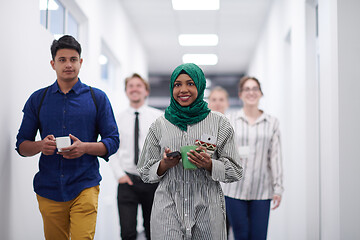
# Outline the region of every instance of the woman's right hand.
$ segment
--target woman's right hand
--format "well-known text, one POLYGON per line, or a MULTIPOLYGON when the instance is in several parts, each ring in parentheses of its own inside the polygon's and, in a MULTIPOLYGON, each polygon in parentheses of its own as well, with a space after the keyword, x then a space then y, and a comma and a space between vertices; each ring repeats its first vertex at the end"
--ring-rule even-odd
POLYGON ((179 163, 181 156, 173 157, 167 157, 166 154, 171 152, 172 151, 168 148, 165 148, 165 152, 164 150, 162 161, 161 159, 157 172, 157 173, 159 176, 163 175, 167 170, 175 166, 179 163))

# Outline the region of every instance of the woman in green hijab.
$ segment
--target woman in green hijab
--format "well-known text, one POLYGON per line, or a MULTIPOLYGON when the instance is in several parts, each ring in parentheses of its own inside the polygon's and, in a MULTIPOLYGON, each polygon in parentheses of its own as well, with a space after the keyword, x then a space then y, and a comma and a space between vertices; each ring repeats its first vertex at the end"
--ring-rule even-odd
POLYGON ((242 168, 239 163, 240 159, 235 146, 233 129, 224 115, 215 112, 211 112, 203 98, 206 84, 206 80, 203 72, 197 65, 190 63, 178 66, 172 74, 170 84, 171 101, 163 116, 158 118, 151 126, 145 141, 138 165, 138 170, 144 182, 151 183, 160 182, 155 194, 151 217, 151 238, 156 240, 167 239, 194 239, 219 240, 226 239, 225 214, 224 196, 219 182, 232 182, 240 180, 242 173, 242 168), (170 152, 181 151, 182 146, 197 145, 196 151, 192 150, 179 156, 168 156, 170 152), (193 164, 193 168, 188 170, 186 162, 193 164))

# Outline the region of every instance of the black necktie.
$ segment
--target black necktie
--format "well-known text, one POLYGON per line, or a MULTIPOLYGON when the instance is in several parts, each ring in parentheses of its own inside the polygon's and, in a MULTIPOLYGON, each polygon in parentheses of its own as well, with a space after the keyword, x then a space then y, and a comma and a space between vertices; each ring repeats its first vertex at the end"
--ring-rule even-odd
POLYGON ((135 120, 134 137, 135 135, 134 140, 135 140, 134 145, 134 155, 135 155, 134 159, 135 165, 137 165, 139 156, 139 141, 138 143, 139 135, 139 120, 138 118, 139 112, 135 112, 136 118, 135 116, 135 120))

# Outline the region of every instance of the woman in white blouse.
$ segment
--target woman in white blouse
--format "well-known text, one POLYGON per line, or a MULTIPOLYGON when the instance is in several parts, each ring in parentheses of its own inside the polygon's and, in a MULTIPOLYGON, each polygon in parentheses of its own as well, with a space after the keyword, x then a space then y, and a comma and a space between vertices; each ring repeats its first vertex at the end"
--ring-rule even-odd
POLYGON ((233 126, 236 135, 235 139, 241 159, 241 164, 244 169, 243 177, 240 181, 223 185, 224 192, 226 203, 227 214, 236 240, 258 239, 266 239, 271 200, 273 201, 273 205, 272 209, 276 209, 280 205, 283 188, 283 175, 281 149, 279 123, 277 119, 265 113, 258 108, 259 102, 263 95, 259 81, 253 77, 245 77, 240 80, 239 87, 239 97, 243 102, 243 108, 239 111, 229 114, 230 121, 233 126))
POLYGON ((188 63, 177 67, 172 74, 170 84, 171 101, 163 116, 159 117, 151 126, 145 141, 138 165, 138 170, 143 181, 151 183, 159 182, 155 195, 151 216, 151 239, 157 240, 180 239, 203 240, 226 240, 225 215, 225 202, 223 193, 219 182, 229 182, 238 181, 242 174, 242 168, 239 163, 240 159, 235 146, 233 129, 228 120, 222 113, 211 112, 203 98, 206 85, 206 79, 201 69, 196 64, 188 63), (187 156, 189 161, 197 167, 191 170, 184 168, 180 157, 166 156, 171 152, 179 151, 182 146, 193 145, 199 141, 206 142, 206 148, 199 146, 197 150, 204 150, 199 153, 192 150, 187 156))

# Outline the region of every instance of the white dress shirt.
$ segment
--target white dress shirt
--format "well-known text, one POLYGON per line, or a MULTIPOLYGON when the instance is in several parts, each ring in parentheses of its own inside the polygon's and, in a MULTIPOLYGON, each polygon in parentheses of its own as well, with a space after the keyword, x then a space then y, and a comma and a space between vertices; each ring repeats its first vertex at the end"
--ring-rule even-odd
POLYGON ((139 112, 138 119, 139 117, 139 152, 140 154, 147 134, 150 126, 158 117, 164 114, 163 112, 157 109, 144 105, 138 109, 130 107, 125 110, 118 115, 116 121, 117 121, 120 137, 120 146, 118 151, 111 157, 109 162, 114 173, 114 175, 117 180, 125 175, 125 172, 136 175, 139 175, 134 162, 134 142, 135 112, 139 112))

